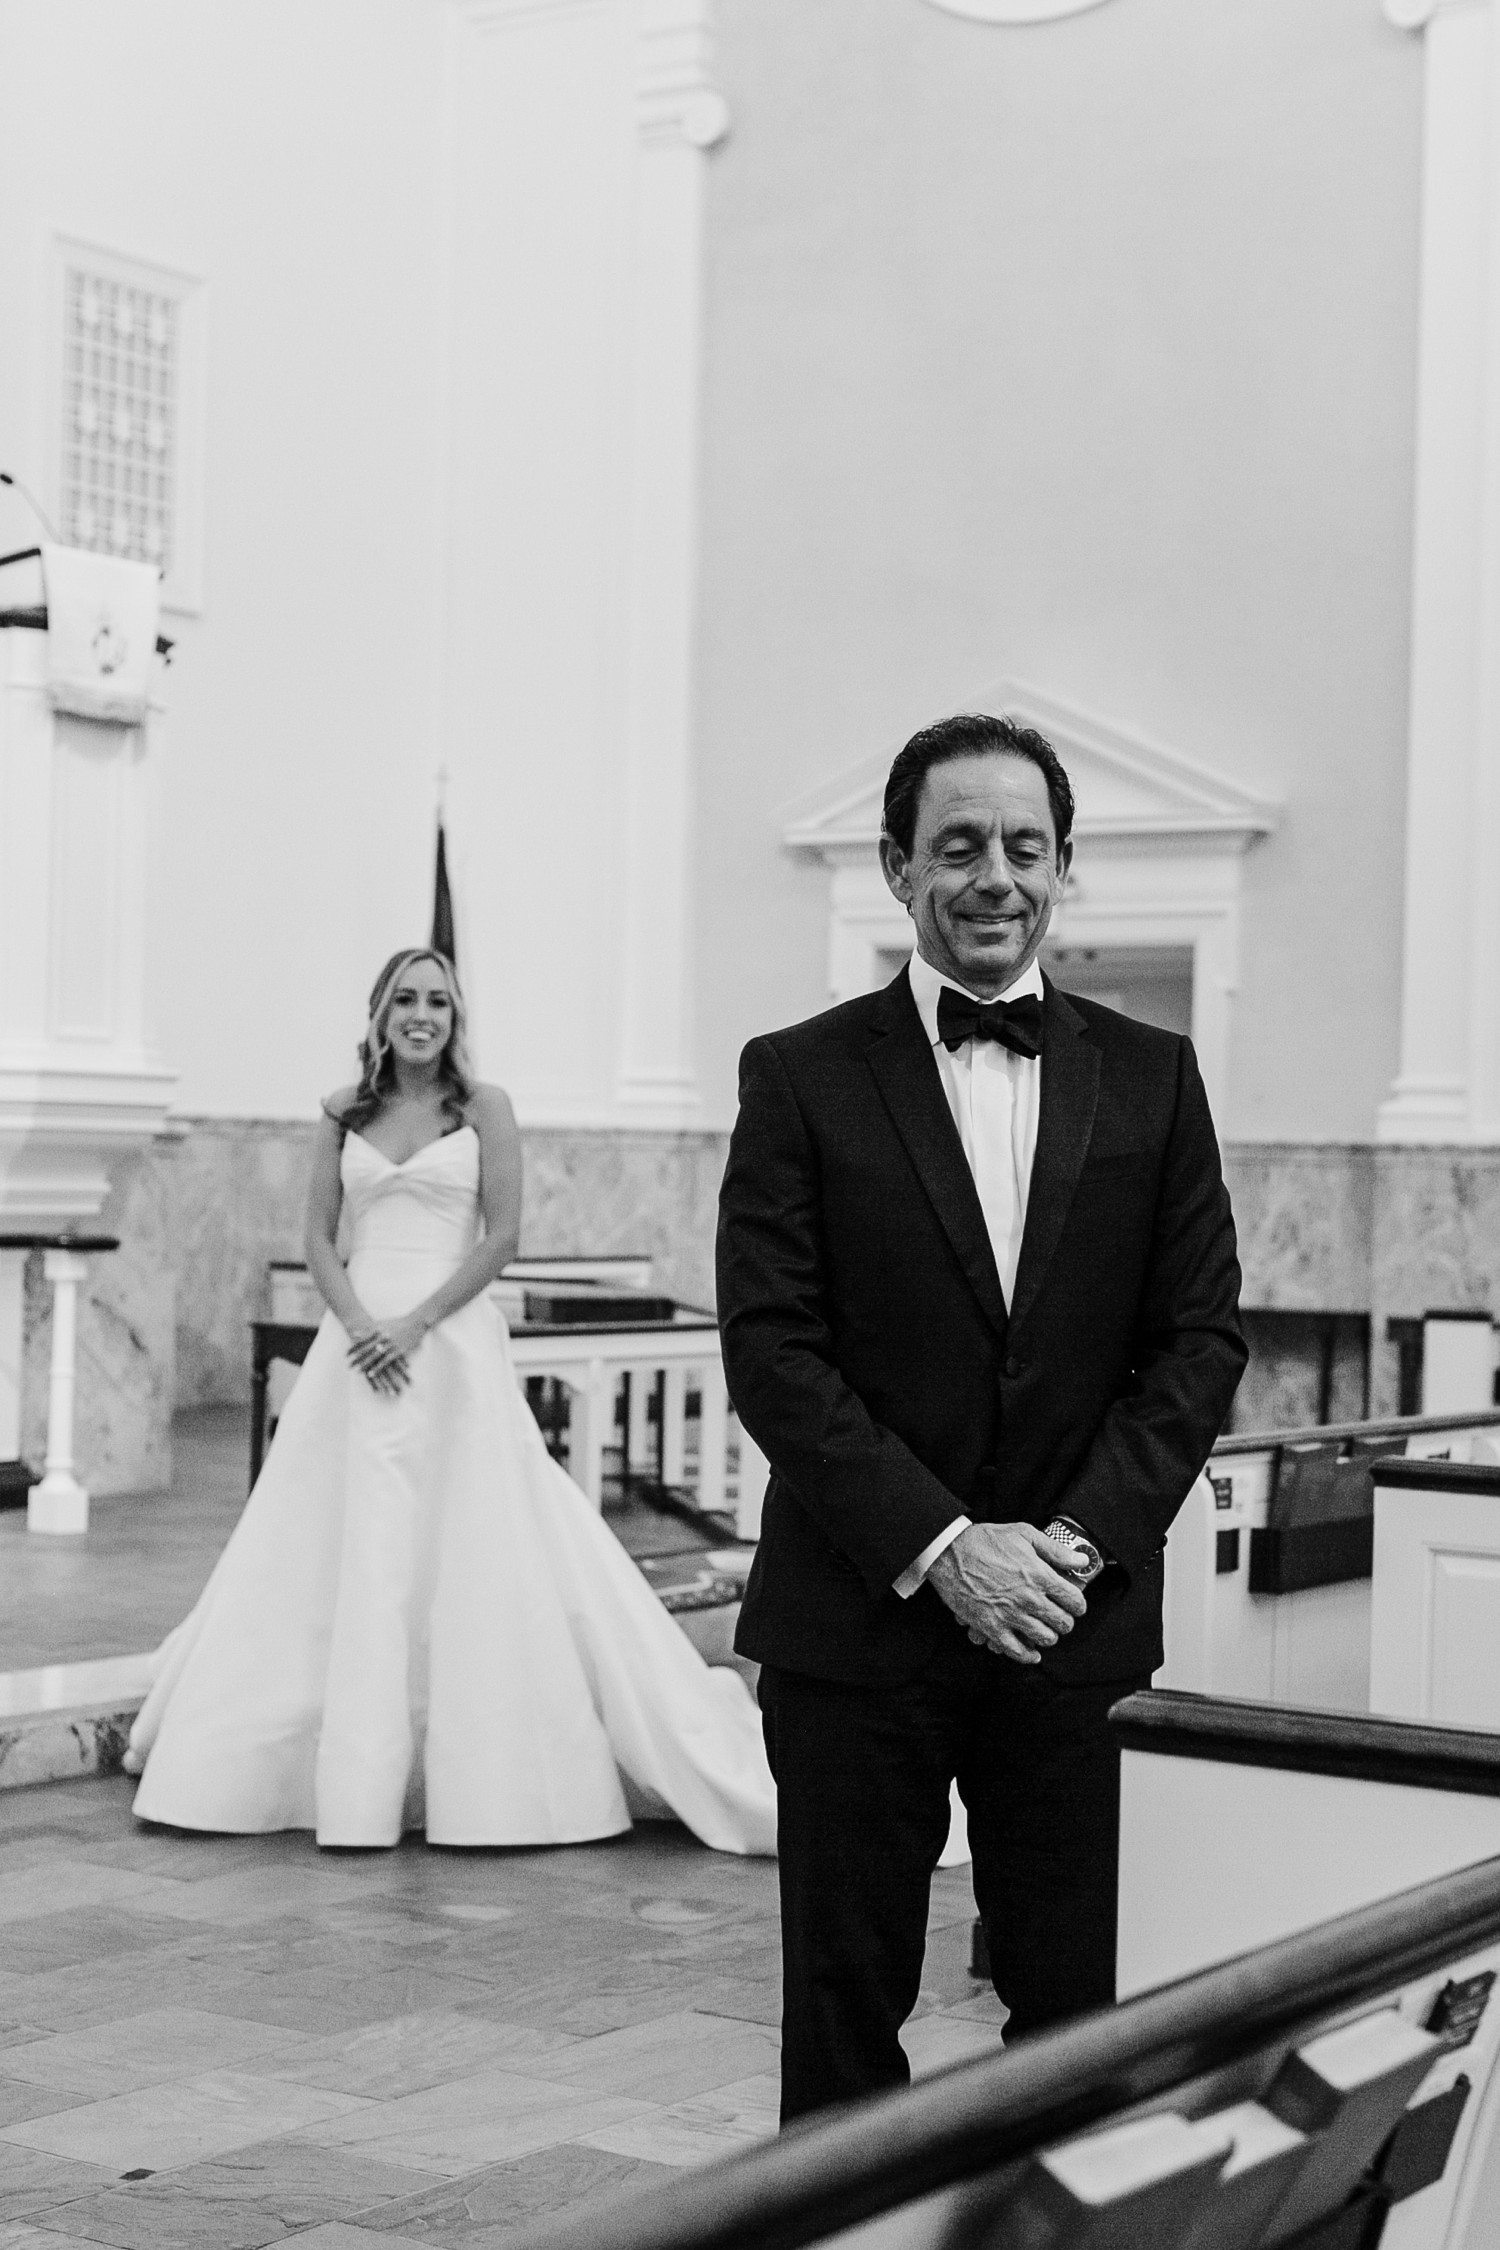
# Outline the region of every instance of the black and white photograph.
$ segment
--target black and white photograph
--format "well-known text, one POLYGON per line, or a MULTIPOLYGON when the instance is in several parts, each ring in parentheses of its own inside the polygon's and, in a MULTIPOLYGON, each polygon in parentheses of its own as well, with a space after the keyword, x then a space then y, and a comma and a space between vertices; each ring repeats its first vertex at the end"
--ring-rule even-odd
POLYGON ((1497 2250, 1500 2204, 1500 0, 0 0, 0 2250, 1497 2250))

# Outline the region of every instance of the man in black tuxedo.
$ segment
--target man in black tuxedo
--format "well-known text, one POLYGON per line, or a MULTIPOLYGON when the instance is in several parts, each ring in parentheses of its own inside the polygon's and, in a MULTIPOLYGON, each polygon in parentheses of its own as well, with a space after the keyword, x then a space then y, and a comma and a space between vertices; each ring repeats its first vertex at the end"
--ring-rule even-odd
POLYGON ((975 1893, 1011 2038, 1114 1998, 1118 1774, 1105 1714, 1160 1664, 1164 1537, 1225 1419, 1244 1362, 1234 1230, 1212 1122, 1190 1042, 1058 991, 1036 962, 1071 856, 1072 788, 1045 738, 1008 720, 962 716, 922 731, 896 757, 885 794, 882 870, 915 921, 917 955, 887 988, 748 1045, 721 1203, 717 1294, 730 1395, 773 1469, 736 1647, 760 1663, 765 1741, 778 1784, 784 1985, 782 2120, 909 2078, 898 2035, 919 1994, 931 1873, 944 1846, 954 1777, 967 1807, 975 1893))

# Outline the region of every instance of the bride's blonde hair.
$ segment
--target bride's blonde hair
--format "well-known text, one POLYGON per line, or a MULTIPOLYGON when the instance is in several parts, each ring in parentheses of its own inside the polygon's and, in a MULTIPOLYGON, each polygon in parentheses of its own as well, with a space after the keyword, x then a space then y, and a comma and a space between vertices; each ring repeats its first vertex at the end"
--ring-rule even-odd
POLYGON ((467 1048, 467 1011, 454 963, 438 950, 427 946, 400 950, 385 963, 370 993, 368 1026, 358 1049, 362 1073, 353 1099, 337 1113, 336 1123, 359 1132, 374 1119, 396 1089, 394 1059, 388 1032, 389 1011, 400 984, 417 963, 430 960, 441 968, 453 1008, 453 1027, 439 1059, 439 1081, 442 1087, 441 1109, 454 1127, 463 1124, 477 1084, 467 1048))

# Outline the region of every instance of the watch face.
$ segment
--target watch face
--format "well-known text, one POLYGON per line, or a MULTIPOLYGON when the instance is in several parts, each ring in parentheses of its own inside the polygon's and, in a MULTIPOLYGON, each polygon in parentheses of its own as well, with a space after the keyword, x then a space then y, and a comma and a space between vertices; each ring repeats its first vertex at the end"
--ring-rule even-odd
POLYGON ((1079 1584, 1087 1585, 1103 1570, 1103 1559, 1098 1550, 1070 1524, 1055 1521, 1047 1525, 1045 1535, 1068 1547, 1077 1559, 1074 1568, 1074 1574, 1079 1584))

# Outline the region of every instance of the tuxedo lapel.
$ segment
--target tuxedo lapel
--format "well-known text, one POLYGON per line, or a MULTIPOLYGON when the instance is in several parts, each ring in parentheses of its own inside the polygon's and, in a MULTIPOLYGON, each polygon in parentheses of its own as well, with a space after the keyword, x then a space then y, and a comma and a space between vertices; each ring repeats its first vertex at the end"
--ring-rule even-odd
POLYGON ((1098 1094, 1101 1054, 1095 1042, 1085 1037, 1085 1021, 1051 982, 1046 979, 1040 1105, 1037 1139, 1011 1313, 1012 1329, 1019 1325, 1036 1299, 1061 1236, 1089 1144, 1098 1094))
POLYGON ((1003 1335, 1007 1317, 1003 1292, 976 1188, 944 1093, 938 1068, 904 971, 879 996, 867 1058, 880 1093, 916 1169, 922 1187, 989 1322, 1003 1335))

